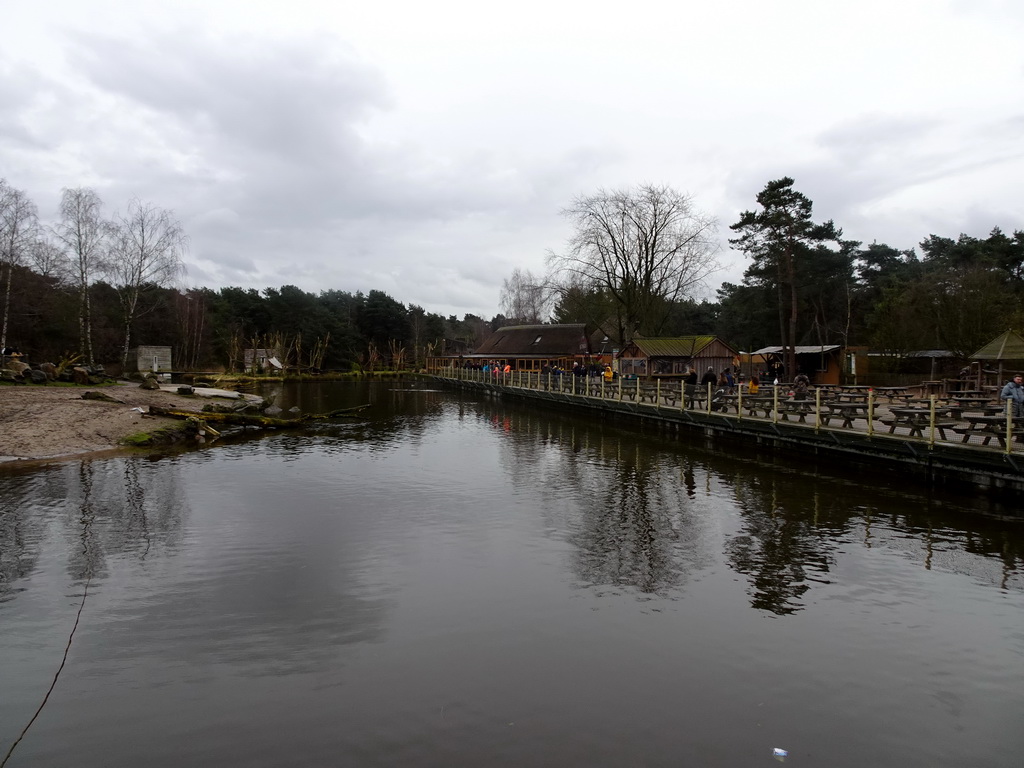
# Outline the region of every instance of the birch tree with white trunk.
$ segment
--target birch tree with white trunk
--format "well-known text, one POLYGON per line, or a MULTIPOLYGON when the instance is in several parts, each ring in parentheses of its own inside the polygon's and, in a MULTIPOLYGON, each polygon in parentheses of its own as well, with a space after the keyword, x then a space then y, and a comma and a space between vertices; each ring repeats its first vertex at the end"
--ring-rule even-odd
POLYGON ((72 278, 78 291, 79 353, 90 366, 95 364, 92 340, 92 327, 90 287, 97 277, 103 270, 111 224, 102 218, 102 202, 98 194, 90 188, 64 188, 62 192, 60 207, 60 220, 53 228, 54 235, 63 247, 69 262, 72 278))
POLYGON ((115 217, 108 253, 107 273, 118 294, 121 306, 124 334, 121 363, 126 368, 131 342, 132 326, 136 318, 151 307, 147 306, 146 295, 150 288, 171 286, 184 272, 183 257, 187 249, 188 239, 180 223, 171 211, 134 199, 129 203, 126 214, 115 217))
POLYGON ((0 278, 3 282, 3 300, 2 321, 0 321, 0 351, 8 346, 7 339, 11 292, 14 269, 22 263, 37 237, 38 223, 37 208, 24 191, 13 188, 4 179, 0 179, 0 278))

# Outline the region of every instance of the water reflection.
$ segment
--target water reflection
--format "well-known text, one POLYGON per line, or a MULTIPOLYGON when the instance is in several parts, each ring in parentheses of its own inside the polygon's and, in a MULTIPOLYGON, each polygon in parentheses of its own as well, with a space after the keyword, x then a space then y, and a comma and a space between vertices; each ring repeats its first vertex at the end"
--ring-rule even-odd
POLYGON ((0 472, 0 496, 6 501, 0 515, 0 561, 3 571, 0 596, 17 588, 16 584, 34 571, 42 541, 56 527, 65 544, 67 572, 74 582, 106 574, 109 558, 125 556, 145 559, 153 546, 173 547, 187 511, 175 472, 160 471, 157 462, 142 458, 56 463, 38 469, 0 472))
POLYGON ((714 561, 720 550, 733 570, 747 579, 750 606, 782 617, 803 610, 812 602, 814 585, 829 585, 837 556, 851 540, 899 551, 927 568, 941 567, 1005 589, 1021 589, 1023 555, 1018 523, 985 517, 986 501, 967 511, 970 500, 959 499, 953 504, 912 491, 867 486, 859 473, 761 459, 751 447, 715 446, 646 433, 643 427, 621 422, 611 425, 483 399, 473 413, 492 428, 515 438, 503 442, 504 463, 517 485, 540 488, 545 499, 541 512, 554 528, 570 531, 569 540, 575 545, 574 570, 583 584, 633 588, 641 593, 665 595, 714 561), (711 530, 709 513, 700 498, 727 501, 738 513, 736 529, 711 530), (879 521, 876 509, 900 510, 879 521))
POLYGON ((85 580, 91 580, 82 626, 55 696, 10 765, 56 765, 72 753, 83 766, 181 763, 256 765, 330 765, 346 754, 367 765, 530 765, 542 754, 568 765, 670 764, 746 765, 778 745, 797 749, 815 764, 926 767, 942 763, 1009 765, 1021 749, 1014 716, 1021 708, 1022 525, 970 514, 971 502, 889 487, 854 471, 760 454, 755 447, 664 435, 646 425, 384 382, 322 390, 313 401, 318 411, 372 402, 358 418, 218 441, 202 450, 159 458, 118 458, 0 471, 0 681, 0 752, 37 705, 65 646, 85 580))

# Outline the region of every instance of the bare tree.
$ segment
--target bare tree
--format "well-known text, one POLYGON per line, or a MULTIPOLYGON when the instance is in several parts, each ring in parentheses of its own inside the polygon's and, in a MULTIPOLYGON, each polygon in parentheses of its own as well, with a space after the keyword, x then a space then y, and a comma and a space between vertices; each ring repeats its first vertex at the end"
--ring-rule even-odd
POLYGON ((504 280, 499 300, 501 311, 513 324, 539 324, 545 321, 550 314, 551 300, 551 293, 541 278, 535 276, 529 271, 515 268, 510 277, 504 280))
POLYGON ((650 336, 660 334, 670 315, 673 304, 691 296, 718 267, 716 256, 719 249, 716 220, 696 210, 690 197, 667 186, 646 185, 620 190, 600 190, 594 195, 576 198, 562 213, 573 223, 575 231, 564 254, 549 254, 549 262, 555 282, 604 292, 612 299, 616 316, 602 329, 618 344, 623 345, 636 333, 650 336))
POLYGON ((46 236, 40 236, 35 239, 28 248, 26 261, 34 272, 46 278, 52 278, 61 283, 66 282, 68 275, 67 262, 62 247, 46 236))
POLYGON ((168 286, 184 273, 183 257, 188 241, 181 225, 171 211, 134 199, 129 204, 125 215, 116 217, 111 243, 107 271, 120 299, 125 333, 121 364, 126 367, 130 345, 132 323, 144 309, 143 298, 147 288, 168 286))
POLYGON ((101 218, 102 201, 94 190, 87 188, 64 188, 62 192, 60 207, 60 220, 53 228, 54 234, 65 249, 79 296, 79 353, 91 366, 95 363, 92 341, 90 287, 97 275, 103 270, 106 244, 110 231, 110 224, 101 218))
POLYGON ((0 349, 6 348, 12 280, 15 267, 20 266, 37 237, 38 221, 37 208, 24 191, 11 188, 4 179, 0 179, 0 277, 4 283, 4 301, 2 319, 0 326, 0 349), (6 276, 2 273, 6 267, 6 276))

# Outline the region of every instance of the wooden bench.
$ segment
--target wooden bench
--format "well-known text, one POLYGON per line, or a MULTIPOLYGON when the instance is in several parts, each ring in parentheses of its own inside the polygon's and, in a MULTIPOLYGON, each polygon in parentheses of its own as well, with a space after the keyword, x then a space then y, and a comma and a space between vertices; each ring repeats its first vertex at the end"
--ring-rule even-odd
MULTIPOLYGON (((909 430, 908 434, 912 437, 923 437, 923 430, 931 427, 927 412, 924 417, 892 416, 880 419, 883 424, 889 426, 889 433, 894 434, 897 427, 905 427, 909 430)), ((942 440, 947 440, 946 433, 947 429, 956 431, 956 421, 937 421, 933 424, 942 440)))
POLYGON ((807 415, 815 413, 814 403, 806 401, 781 401, 779 404, 779 418, 784 421, 788 421, 791 415, 796 416, 798 423, 806 423, 806 419, 807 415))

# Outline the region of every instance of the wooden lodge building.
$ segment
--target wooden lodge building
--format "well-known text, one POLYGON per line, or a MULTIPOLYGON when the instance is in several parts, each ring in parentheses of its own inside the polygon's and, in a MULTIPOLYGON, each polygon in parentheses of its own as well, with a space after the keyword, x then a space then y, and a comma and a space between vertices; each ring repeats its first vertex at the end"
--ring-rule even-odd
POLYGON ((502 327, 495 331, 472 353, 432 357, 427 360, 427 371, 436 372, 445 368, 473 368, 496 363, 501 366, 509 365, 515 371, 541 371, 545 365, 570 370, 574 362, 585 364, 597 361, 591 353, 591 349, 585 324, 546 324, 502 327))
POLYGON ((641 378, 680 379, 693 367, 701 376, 710 366, 717 373, 729 367, 738 365, 738 351, 718 337, 705 335, 664 338, 636 338, 623 349, 617 360, 619 375, 641 378))
POLYGON ((701 374, 711 366, 716 372, 737 364, 739 352, 716 336, 690 336, 670 338, 635 338, 613 359, 606 342, 599 351, 593 351, 594 339, 605 336, 601 333, 588 335, 585 324, 548 324, 503 327, 494 332, 474 352, 456 355, 437 356, 427 359, 428 372, 440 372, 447 368, 477 368, 488 364, 509 365, 512 370, 540 372, 545 365, 569 371, 576 362, 587 366, 612 364, 619 375, 640 378, 681 379, 691 365, 701 374))

